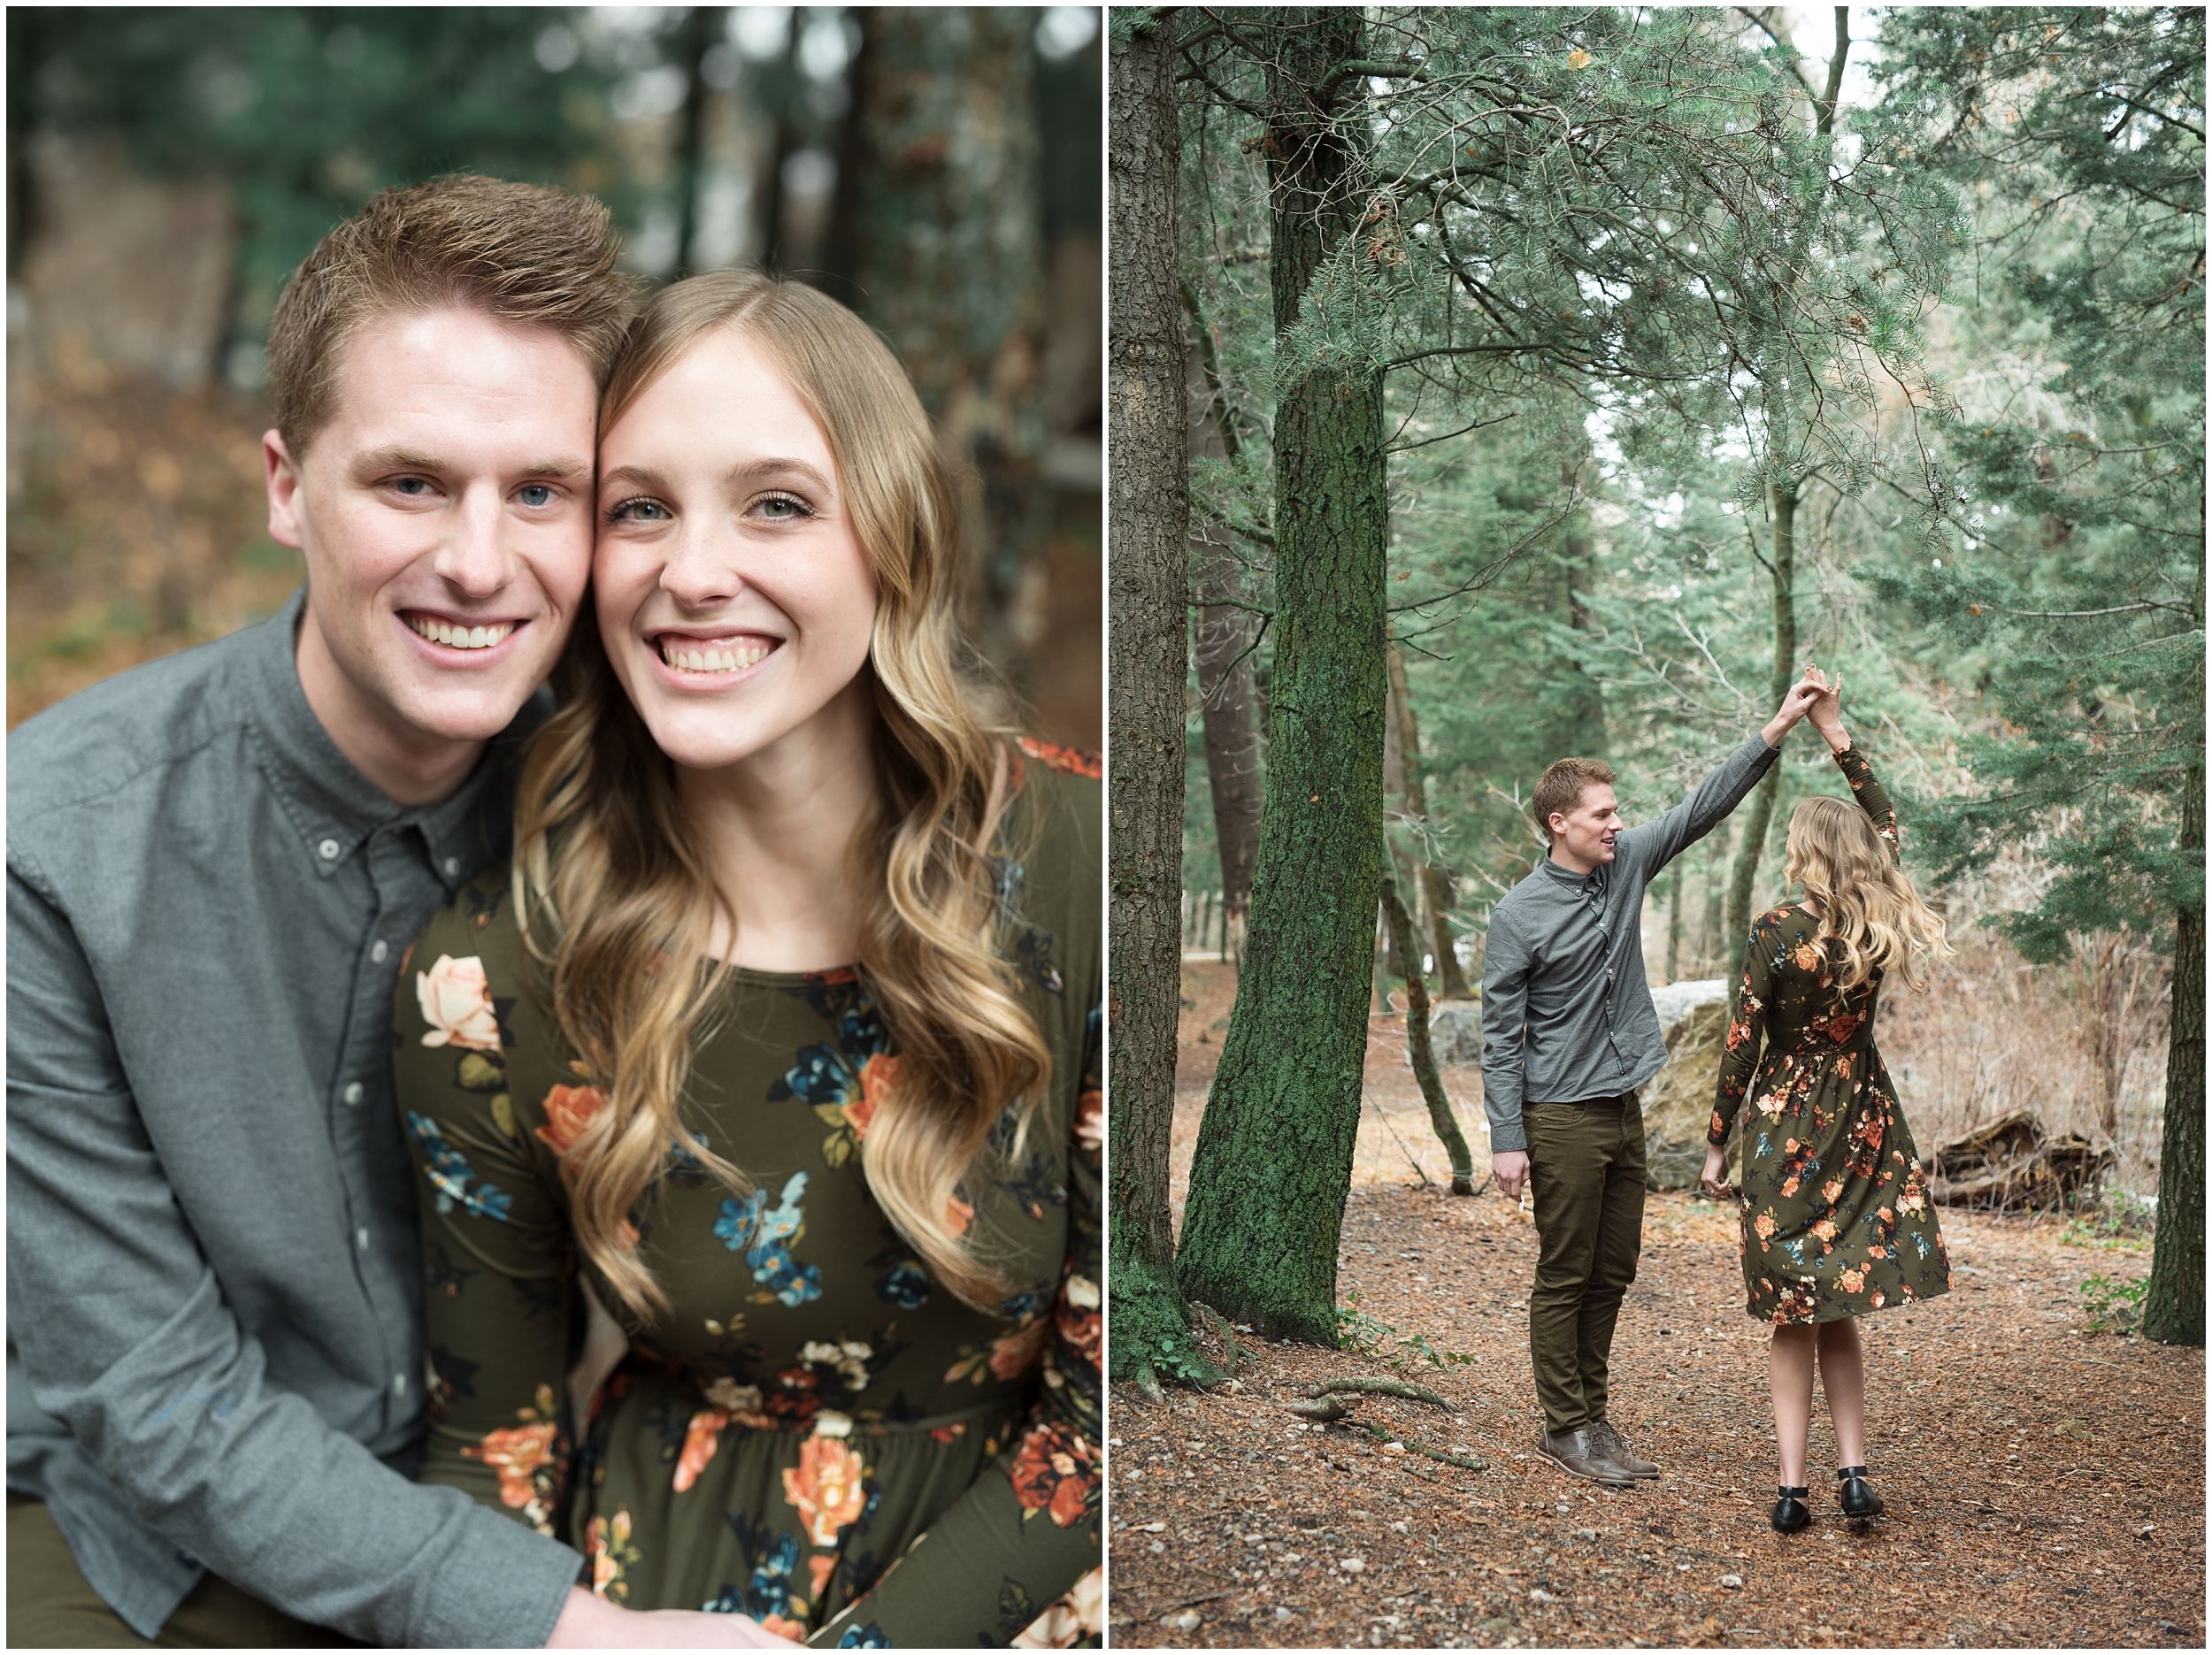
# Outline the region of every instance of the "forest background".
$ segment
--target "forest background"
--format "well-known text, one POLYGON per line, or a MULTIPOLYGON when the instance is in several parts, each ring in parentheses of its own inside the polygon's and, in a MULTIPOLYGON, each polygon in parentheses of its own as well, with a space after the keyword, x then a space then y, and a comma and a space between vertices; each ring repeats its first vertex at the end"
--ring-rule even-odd
MULTIPOLYGON (((2159 8, 1118 10, 1113 13, 1110 355, 1144 396, 1113 384, 1115 478, 1160 474, 1144 408, 1184 407, 1188 499, 1114 515, 1114 1366, 1122 1379, 1206 1374, 1179 1330, 1193 1300, 1266 1330, 1333 1339, 1335 1260, 1369 1018, 1406 962, 1386 960, 1375 898, 1386 873, 1410 907, 1432 994, 1479 985, 1486 915, 1541 852, 1525 801, 1546 762, 1571 752, 1612 762, 1627 821, 1650 820, 1763 721, 1807 659, 1842 676, 1847 721, 1902 806, 1909 866, 1959 947, 1926 999, 1887 995, 1882 1040, 1922 1145, 2016 1108, 2112 1149, 2108 1217, 2163 1198, 2147 1322, 2162 1337, 2202 1343, 2203 12, 2159 8), (1169 1225, 1165 1149, 1184 949, 1240 956, 1179 1234, 1169 1225), (1173 673, 1171 722, 1141 722, 1158 673, 1173 673)), ((1655 885, 1644 922, 1651 981, 1734 977, 1750 916, 1782 898, 1781 837, 1799 797, 1845 790, 1819 744, 1799 740, 1746 806, 1655 885)), ((1479 1082, 1462 1069, 1453 1084, 1472 1134, 1479 1082)))
POLYGON ((267 617, 299 581, 297 555, 267 539, 259 435, 269 425, 264 340, 281 282, 322 234, 384 186, 466 170, 593 192, 612 209, 631 269, 655 282, 718 265, 762 264, 823 287, 882 331, 908 366, 966 487, 970 622, 1045 739, 1094 749, 1101 728, 1100 14, 1096 8, 609 7, 605 8, 12 8, 8 14, 8 726, 102 677, 267 617))

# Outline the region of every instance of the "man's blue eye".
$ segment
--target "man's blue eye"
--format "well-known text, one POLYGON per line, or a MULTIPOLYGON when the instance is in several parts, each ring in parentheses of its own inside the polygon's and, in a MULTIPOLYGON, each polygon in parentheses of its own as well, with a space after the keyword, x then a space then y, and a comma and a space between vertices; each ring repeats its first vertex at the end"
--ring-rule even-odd
POLYGON ((406 477, 396 480, 394 486, 396 491, 408 497, 418 497, 430 488, 426 479, 418 477, 406 477))
POLYGON ((535 508, 550 503, 554 497, 552 490, 548 486, 541 484, 525 485, 518 494, 525 505, 535 508))

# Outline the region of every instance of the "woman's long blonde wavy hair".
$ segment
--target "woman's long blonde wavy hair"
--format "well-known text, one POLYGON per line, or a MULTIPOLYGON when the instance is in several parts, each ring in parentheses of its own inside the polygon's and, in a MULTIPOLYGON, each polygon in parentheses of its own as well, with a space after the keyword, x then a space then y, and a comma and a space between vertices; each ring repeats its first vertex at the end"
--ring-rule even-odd
MULTIPOLYGON (((779 368, 828 439, 841 493, 879 586, 869 662, 876 713, 877 809, 854 846, 854 877, 873 889, 856 963, 900 1054, 896 1082, 867 1123, 859 1148, 871 1192, 937 1280, 970 1306, 998 1313, 1008 1289, 982 1236, 955 1219, 954 1192, 1010 1103, 1025 1127, 1048 1078, 1050 1057, 999 948, 996 884, 986 842, 999 801, 1004 736, 983 714, 973 662, 956 621, 958 511, 952 485, 910 379, 886 344, 846 307, 803 285, 744 270, 697 276, 662 290, 633 322, 602 402, 603 433, 705 334, 736 332, 779 368)), ((549 975, 553 1012, 583 1078, 607 1097, 564 1157, 579 1244, 640 1321, 668 1301, 640 1254, 630 1215, 680 1144, 741 1194, 751 1187, 744 1174, 692 1134, 679 1117, 695 1050, 704 1041, 729 966, 708 958, 708 937, 718 913, 735 938, 735 913, 679 801, 674 773, 612 672, 588 601, 555 676, 561 706, 528 749, 517 801, 516 901, 529 954, 549 975)))
POLYGON ((1786 877, 1801 885, 1820 912, 1819 936, 1829 946, 1837 986, 1847 993, 1865 983, 1877 969, 1900 976, 1916 992, 1925 990, 1925 959, 1951 955, 1942 919, 1926 906, 1896 862, 1893 848, 1855 802, 1823 795, 1803 799, 1793 813, 1787 833, 1786 877))

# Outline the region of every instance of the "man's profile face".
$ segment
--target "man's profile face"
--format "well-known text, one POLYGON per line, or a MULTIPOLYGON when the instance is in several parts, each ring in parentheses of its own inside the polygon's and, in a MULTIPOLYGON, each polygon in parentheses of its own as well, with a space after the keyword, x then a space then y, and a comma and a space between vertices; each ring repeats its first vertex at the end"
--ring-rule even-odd
POLYGON ((1614 787, 1594 783, 1585 787, 1575 808, 1568 813, 1554 812, 1548 816, 1557 860, 1571 861, 1588 868, 1611 862, 1616 857, 1615 839, 1622 826, 1614 787))
POLYGON ((264 437, 272 538, 304 554, 310 586, 299 646, 303 682, 327 683, 340 716, 374 720, 399 747, 419 750, 496 735, 548 674, 568 633, 588 579, 593 543, 593 464, 597 393, 591 364, 578 348, 551 331, 509 326, 468 308, 385 313, 362 325, 342 348, 330 417, 297 457, 273 430, 264 437))

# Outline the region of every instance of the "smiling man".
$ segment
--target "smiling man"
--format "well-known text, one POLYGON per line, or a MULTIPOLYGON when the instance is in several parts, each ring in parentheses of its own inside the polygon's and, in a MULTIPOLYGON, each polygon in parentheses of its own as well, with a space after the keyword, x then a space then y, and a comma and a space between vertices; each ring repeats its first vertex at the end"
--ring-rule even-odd
POLYGON ((1517 1200, 1525 1181, 1532 1189, 1540 1253, 1529 1300, 1531 1361, 1544 1421, 1538 1450, 1574 1475, 1618 1486, 1660 1475, 1657 1465, 1637 1457, 1608 1417, 1608 1369, 1614 1328, 1640 1253, 1647 1161, 1637 1089, 1662 1069, 1666 1054, 1643 966, 1640 919, 1645 888, 1662 868, 1724 820, 1773 763, 1783 736, 1805 716, 1816 693, 1809 679, 1793 685, 1773 718, 1660 820, 1633 830, 1622 827, 1610 767, 1589 758, 1563 758, 1548 768, 1534 788, 1531 810, 1550 842, 1548 856, 1495 907, 1487 932, 1482 1001, 1484 1103, 1490 1127, 1493 1173, 1502 1192, 1517 1200))
POLYGON ((8 1632, 11 1644, 500 1645, 746 1642, 734 1617, 631 1615, 576 1588, 578 1554, 449 1490, 410 1482, 424 1423, 421 1282, 411 1180, 390 1100, 388 1010, 403 951, 439 904, 507 848, 511 757, 545 709, 534 700, 583 601, 593 547, 595 404, 630 299, 603 207, 555 189, 464 178, 386 192, 324 239, 288 285, 271 329, 276 427, 264 440, 271 535, 303 553, 307 585, 270 623, 104 682, 11 734, 8 838, 8 1632))

